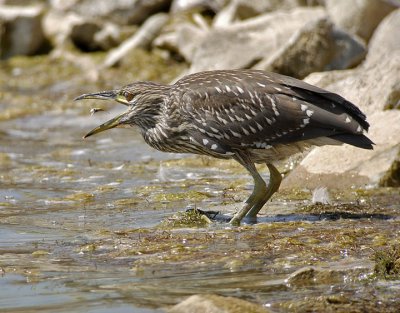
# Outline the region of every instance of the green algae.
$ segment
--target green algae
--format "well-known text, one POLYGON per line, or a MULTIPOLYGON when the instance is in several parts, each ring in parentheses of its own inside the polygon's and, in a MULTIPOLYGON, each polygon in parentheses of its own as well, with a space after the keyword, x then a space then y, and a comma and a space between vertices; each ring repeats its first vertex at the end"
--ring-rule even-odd
POLYGON ((209 193, 192 190, 189 190, 185 192, 167 193, 159 193, 155 195, 152 197, 154 201, 160 202, 165 201, 173 201, 186 200, 184 199, 191 201, 200 201, 212 197, 213 195, 209 193))
POLYGON ((386 247, 376 251, 373 257, 375 263, 374 272, 377 278, 390 279, 400 279, 400 244, 386 247))
POLYGON ((184 212, 179 212, 173 216, 169 217, 160 223, 159 227, 163 229, 182 228, 203 228, 208 226, 211 222, 209 218, 195 209, 191 210, 184 212))

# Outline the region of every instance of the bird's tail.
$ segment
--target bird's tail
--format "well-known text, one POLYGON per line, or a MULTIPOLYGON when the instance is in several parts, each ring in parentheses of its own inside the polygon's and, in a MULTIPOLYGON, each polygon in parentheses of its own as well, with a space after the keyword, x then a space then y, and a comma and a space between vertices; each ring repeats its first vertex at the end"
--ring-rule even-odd
POLYGON ((335 135, 329 136, 329 138, 360 148, 372 150, 373 148, 374 143, 366 136, 362 134, 339 134, 335 135))

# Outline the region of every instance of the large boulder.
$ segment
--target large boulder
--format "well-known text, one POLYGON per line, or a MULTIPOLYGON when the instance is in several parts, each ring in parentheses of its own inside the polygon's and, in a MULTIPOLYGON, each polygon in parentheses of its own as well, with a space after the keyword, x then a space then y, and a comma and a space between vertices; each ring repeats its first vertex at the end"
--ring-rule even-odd
POLYGON ((15 55, 33 55, 42 49, 46 42, 42 27, 43 8, 39 6, 27 6, 27 7, 0 5, 0 58, 5 59, 15 55))
POLYGON ((359 0, 355 1, 341 0, 325 0, 328 13, 335 24, 359 36, 365 40, 368 41, 372 34, 383 18, 388 14, 399 6, 399 2, 384 0, 359 0))
POLYGON ((400 9, 397 9, 387 16, 381 23, 376 30, 374 34, 369 43, 369 51, 367 57, 366 63, 371 64, 378 63, 389 54, 393 53, 398 54, 400 53, 400 39, 399 35, 400 29, 400 9))
POLYGON ((277 51, 254 66, 253 68, 275 72, 298 78, 303 78, 309 74, 314 72, 338 69, 345 69, 357 65, 366 56, 366 46, 361 42, 347 33, 337 28, 327 18, 323 18, 316 21, 313 21, 303 27, 293 34, 289 40, 277 51))
POLYGON ((268 55, 271 55, 285 44, 290 36, 307 23, 325 16, 325 11, 321 8, 298 8, 291 11, 279 11, 267 14, 223 27, 216 27, 211 29, 203 36, 199 39, 195 38, 190 39, 195 42, 197 47, 194 51, 190 59, 192 64, 189 72, 196 72, 204 70, 234 68, 243 68, 250 67, 268 55))

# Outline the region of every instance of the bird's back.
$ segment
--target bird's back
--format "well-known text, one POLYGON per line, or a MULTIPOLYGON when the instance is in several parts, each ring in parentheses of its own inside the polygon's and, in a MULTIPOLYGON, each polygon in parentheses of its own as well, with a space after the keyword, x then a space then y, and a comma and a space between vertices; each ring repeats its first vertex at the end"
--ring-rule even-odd
POLYGON ((288 145, 297 142, 314 140, 314 143, 337 143, 344 142, 361 148, 372 149, 372 142, 362 133, 368 130, 369 125, 364 114, 353 104, 338 95, 308 84, 296 79, 282 75, 255 70, 228 70, 202 72, 186 76, 174 84, 171 89, 171 101, 178 103, 182 114, 191 125, 191 139, 205 150, 228 155, 238 149, 267 149, 283 144, 288 145), (314 139, 329 137, 326 141, 318 141, 314 139))

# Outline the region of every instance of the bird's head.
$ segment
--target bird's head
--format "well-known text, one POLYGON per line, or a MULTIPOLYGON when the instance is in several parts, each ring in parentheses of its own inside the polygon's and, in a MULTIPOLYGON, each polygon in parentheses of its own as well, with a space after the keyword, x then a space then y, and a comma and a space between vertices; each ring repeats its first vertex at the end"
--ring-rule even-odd
POLYGON ((158 84, 151 82, 137 82, 125 86, 120 89, 84 94, 76 98, 74 101, 86 99, 109 100, 113 100, 128 106, 128 110, 95 128, 84 136, 85 139, 90 136, 109 129, 117 127, 123 127, 136 125, 143 129, 150 128, 155 124, 160 113, 161 106, 165 99, 169 86, 158 84))

